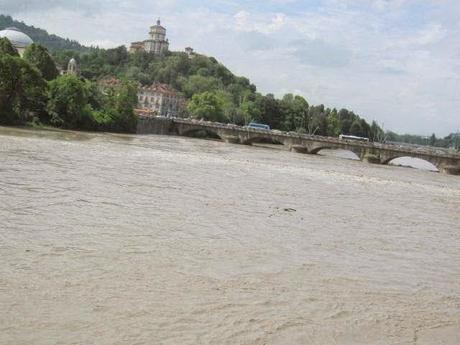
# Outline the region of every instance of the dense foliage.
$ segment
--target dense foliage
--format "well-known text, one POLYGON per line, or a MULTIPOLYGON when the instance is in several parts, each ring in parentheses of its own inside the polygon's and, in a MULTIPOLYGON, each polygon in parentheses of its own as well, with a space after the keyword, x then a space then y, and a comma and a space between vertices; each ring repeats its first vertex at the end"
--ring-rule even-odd
POLYGON ((72 56, 80 63, 82 76, 94 81, 109 75, 139 82, 144 85, 156 82, 170 84, 185 96, 189 101, 188 109, 192 116, 222 122, 229 122, 243 125, 253 121, 263 122, 278 130, 295 131, 327 136, 337 136, 342 133, 368 137, 374 140, 382 140, 384 136, 381 128, 374 121, 371 125, 351 111, 344 109, 339 110, 327 108, 323 105, 313 107, 301 96, 289 94, 278 100, 272 94, 264 95, 257 92, 255 86, 246 78, 236 76, 214 58, 201 55, 196 55, 191 58, 186 53, 176 52, 169 52, 159 56, 143 52, 129 54, 124 46, 107 50, 99 49, 83 53, 64 51, 58 51, 54 53, 55 60, 64 67, 72 56))
POLYGON ((459 135, 452 134, 442 140, 433 136, 429 138, 412 135, 401 135, 391 132, 385 133, 374 120, 371 124, 350 110, 311 105, 300 95, 286 94, 280 100, 272 94, 263 95, 257 92, 256 87, 246 78, 236 76, 214 58, 201 55, 190 56, 180 52, 168 52, 160 56, 142 52, 131 54, 123 46, 109 50, 83 47, 77 42, 50 35, 46 31, 15 21, 9 16, 0 15, 0 29, 13 25, 27 34, 37 43, 28 48, 22 61, 7 39, 0 39, 0 54, 2 58, 0 65, 0 123, 17 123, 35 116, 47 123, 67 128, 79 128, 124 131, 133 129, 135 125, 133 110, 136 104, 136 83, 147 85, 155 82, 166 83, 177 89, 188 101, 188 111, 192 117, 243 125, 253 121, 264 123, 275 129, 335 137, 345 134, 367 137, 374 141, 389 141, 459 148, 459 135), (65 67, 73 56, 80 64, 82 79, 63 75, 58 78, 56 66, 65 67), (100 79, 107 76, 115 76, 125 81, 120 88, 101 92, 96 83, 100 79), (52 60, 43 45, 52 52, 52 60), (22 71, 16 75, 11 71, 22 71), (46 83, 43 78, 51 82, 46 83))
POLYGON ((425 136, 405 134, 401 135, 393 132, 389 130, 386 134, 386 140, 390 142, 398 142, 411 144, 416 145, 425 145, 448 148, 452 148, 460 150, 460 132, 452 133, 447 136, 443 138, 437 138, 435 134, 433 134, 430 136, 425 136))
POLYGON ((18 57, 16 51, 10 52, 10 43, 6 39, 0 43, 0 124, 23 124, 27 122, 39 120, 43 123, 59 127, 72 129, 105 130, 128 132, 134 132, 136 124, 136 117, 133 110, 137 102, 137 88, 135 83, 125 81, 118 87, 107 92, 102 92, 95 83, 72 75, 57 76, 56 67, 46 48, 38 45, 33 45, 26 50, 24 58, 18 57), (51 81, 46 81, 45 76, 51 81))
POLYGON ((7 54, 0 54, 0 124, 19 124, 25 121, 31 113, 40 114, 42 111, 46 102, 46 83, 43 79, 38 71, 24 60, 16 56, 7 54))
POLYGON ((6 38, 0 38, 0 54, 6 54, 14 56, 19 56, 19 54, 15 48, 13 46, 10 41, 6 38))
POLYGON ((34 43, 27 48, 24 54, 23 58, 32 65, 36 67, 41 73, 44 79, 49 81, 55 79, 59 74, 56 66, 53 59, 48 52, 46 48, 38 44, 34 43))
POLYGON ((69 49, 79 51, 87 51, 92 48, 85 47, 76 41, 62 38, 55 35, 50 34, 46 31, 42 29, 36 28, 33 26, 29 26, 22 22, 14 20, 11 16, 1 15, 0 13, 0 31, 8 27, 15 27, 29 36, 34 42, 42 45, 46 47, 47 49, 52 50, 69 49))

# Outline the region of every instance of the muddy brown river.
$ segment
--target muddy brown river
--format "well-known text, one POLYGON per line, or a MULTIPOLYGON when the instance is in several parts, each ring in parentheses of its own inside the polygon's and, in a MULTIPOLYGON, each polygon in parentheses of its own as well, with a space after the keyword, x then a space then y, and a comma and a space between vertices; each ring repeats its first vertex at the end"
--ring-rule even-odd
POLYGON ((138 136, 0 128, 0 344, 108 344, 242 344, 449 345, 460 345, 460 177, 393 166, 379 166, 334 157, 302 155, 274 149, 241 146, 188 138, 160 136, 138 136))

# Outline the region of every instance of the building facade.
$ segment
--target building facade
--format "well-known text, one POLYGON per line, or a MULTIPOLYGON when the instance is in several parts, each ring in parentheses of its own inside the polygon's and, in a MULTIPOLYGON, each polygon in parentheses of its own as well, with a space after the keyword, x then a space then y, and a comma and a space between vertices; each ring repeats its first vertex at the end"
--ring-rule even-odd
POLYGON ((161 24, 160 20, 158 20, 156 25, 152 26, 150 29, 150 38, 144 41, 131 43, 129 51, 133 53, 140 51, 144 51, 150 53, 157 54, 157 55, 162 53, 168 51, 169 47, 169 42, 166 36, 166 30, 161 24))
POLYGON ((138 109, 142 111, 150 112, 154 115, 157 115, 171 117, 183 117, 186 103, 184 98, 174 89, 170 86, 166 84, 155 83, 149 86, 143 86, 138 89, 138 109))
MULTIPOLYGON (((186 100, 173 88, 168 84, 155 83, 149 86, 143 86, 139 84, 137 94, 138 102, 136 110, 137 114, 142 114, 148 116, 184 117, 186 114, 186 100)), ((114 77, 106 77, 98 82, 100 88, 104 93, 108 88, 113 89, 121 86, 122 82, 118 79, 114 77)))

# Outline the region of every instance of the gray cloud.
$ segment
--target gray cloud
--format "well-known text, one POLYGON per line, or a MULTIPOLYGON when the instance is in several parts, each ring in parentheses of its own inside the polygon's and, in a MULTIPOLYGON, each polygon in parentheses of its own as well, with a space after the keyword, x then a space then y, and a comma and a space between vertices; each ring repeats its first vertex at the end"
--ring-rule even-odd
POLYGON ((319 40, 295 40, 289 44, 293 49, 293 54, 301 63, 309 65, 334 68, 338 68, 346 66, 349 64, 351 57, 351 52, 342 46, 335 45, 319 40))
POLYGON ((238 33, 236 38, 240 43, 245 50, 252 51, 265 51, 273 49, 276 45, 276 41, 268 35, 253 31, 247 32, 238 33))
POLYGON ((109 2, 105 1, 77 0, 79 1, 59 0, 52 0, 48 1, 36 0, 0 0, 0 8, 2 13, 6 14, 15 15, 20 13, 24 13, 36 11, 45 11, 57 8, 89 12, 98 12, 109 2))

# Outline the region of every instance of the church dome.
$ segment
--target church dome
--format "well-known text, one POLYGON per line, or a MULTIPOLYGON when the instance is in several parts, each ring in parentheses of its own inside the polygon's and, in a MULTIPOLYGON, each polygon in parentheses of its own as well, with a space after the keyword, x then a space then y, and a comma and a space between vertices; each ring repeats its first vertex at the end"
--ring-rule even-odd
POLYGON ((15 48, 25 48, 32 44, 33 42, 31 38, 14 27, 10 27, 12 28, 7 28, 4 30, 0 31, 0 38, 8 38, 9 40, 15 48))

